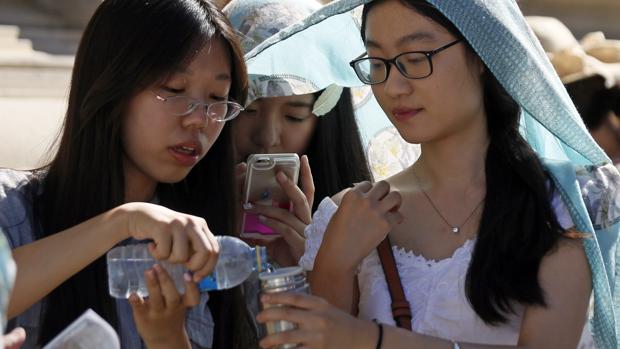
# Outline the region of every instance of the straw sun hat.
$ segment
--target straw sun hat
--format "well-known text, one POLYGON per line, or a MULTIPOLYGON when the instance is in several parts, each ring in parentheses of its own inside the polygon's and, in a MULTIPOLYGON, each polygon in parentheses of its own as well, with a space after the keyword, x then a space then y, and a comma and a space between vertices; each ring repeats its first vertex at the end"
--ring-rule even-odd
POLYGON ((607 40, 602 32, 593 32, 585 35, 581 41, 577 40, 566 26, 556 18, 532 16, 527 18, 528 22, 544 48, 563 83, 567 84, 596 75, 604 77, 608 88, 620 83, 620 40, 607 40))

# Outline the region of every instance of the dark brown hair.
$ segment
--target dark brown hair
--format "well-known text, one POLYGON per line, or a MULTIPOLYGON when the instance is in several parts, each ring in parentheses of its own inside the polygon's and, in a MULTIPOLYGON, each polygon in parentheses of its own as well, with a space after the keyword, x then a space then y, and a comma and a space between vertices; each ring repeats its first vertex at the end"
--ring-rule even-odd
MULTIPOLYGON (((41 228, 36 237, 40 239, 78 224, 123 203, 125 191, 121 129, 130 98, 168 76, 176 69, 190 62, 199 49, 213 40, 223 40, 229 50, 232 63, 232 83, 229 98, 244 102, 247 86, 245 65, 235 32, 225 17, 211 2, 202 0, 107 0, 102 2, 91 19, 83 35, 76 57, 63 133, 55 156, 49 165, 39 171, 43 192, 33 205, 41 228)), ((232 234, 235 225, 234 168, 230 126, 226 125, 218 139, 205 157, 182 182, 173 184, 159 184, 157 194, 161 204, 176 210, 204 217, 215 234, 232 234)), ((44 344, 88 308, 92 308, 114 326, 118 324, 115 302, 108 294, 105 257, 104 255, 59 286, 46 299, 46 307, 39 342, 44 344)), ((216 324, 215 343, 220 343, 220 347, 227 347, 233 340, 231 331, 233 318, 228 308, 233 303, 242 301, 236 290, 213 294, 209 303, 228 302, 213 313, 216 324), (228 320, 217 324, 220 318, 228 320)))
MULTIPOLYGON (((328 113, 319 117, 316 127, 306 151, 312 169, 315 186, 315 197, 313 211, 317 208, 323 198, 333 196, 345 188, 351 187, 356 183, 372 180, 353 107, 351 89, 344 88, 341 96, 335 107, 328 113)), ((314 94, 316 100, 320 95, 321 91, 314 94)))

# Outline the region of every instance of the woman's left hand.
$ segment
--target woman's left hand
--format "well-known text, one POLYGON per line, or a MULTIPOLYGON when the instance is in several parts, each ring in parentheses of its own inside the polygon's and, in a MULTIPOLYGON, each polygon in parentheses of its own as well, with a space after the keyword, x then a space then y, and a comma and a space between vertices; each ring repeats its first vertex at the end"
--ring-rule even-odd
POLYGON ((269 335, 260 341, 260 347, 265 348, 271 348, 282 344, 291 343, 299 344, 301 348, 316 349, 339 348, 352 348, 361 349, 374 347, 378 337, 378 329, 374 323, 358 319, 336 308, 323 299, 318 297, 299 293, 289 292, 291 293, 265 294, 261 298, 265 308, 257 317, 258 322, 263 323, 274 321, 284 320, 296 323, 299 328, 292 330, 269 335), (284 307, 274 307, 268 308, 271 304, 284 305, 284 307))
POLYGON ((149 349, 158 348, 192 348, 185 330, 185 317, 188 309, 199 304, 200 296, 198 288, 189 275, 185 275, 185 295, 180 295, 167 271, 157 264, 145 272, 146 285, 149 293, 149 298, 143 299, 135 293, 130 296, 129 301, 133 310, 134 320, 139 333, 149 349))
POLYGON ((304 231, 307 225, 311 223, 311 211, 313 203, 315 190, 312 175, 307 156, 303 155, 301 159, 300 179, 301 189, 281 171, 276 176, 276 180, 283 190, 291 200, 293 211, 271 206, 255 205, 244 210, 248 213, 257 214, 261 223, 273 229, 280 237, 265 244, 264 241, 251 239, 249 243, 264 244, 267 248, 268 254, 281 266, 287 266, 296 265, 299 259, 303 255, 305 248, 305 242, 304 231))

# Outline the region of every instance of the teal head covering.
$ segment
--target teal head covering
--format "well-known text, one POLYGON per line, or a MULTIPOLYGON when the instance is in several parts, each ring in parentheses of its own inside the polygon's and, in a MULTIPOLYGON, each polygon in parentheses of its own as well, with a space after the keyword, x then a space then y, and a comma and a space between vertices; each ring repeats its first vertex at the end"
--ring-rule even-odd
MULTIPOLYGON (((362 142, 366 150, 369 165, 376 179, 383 179, 409 166, 419 156, 419 146, 406 143, 398 134, 376 101, 369 86, 362 86, 355 76, 343 80, 338 77, 342 70, 340 65, 331 65, 332 61, 341 60, 349 55, 342 55, 342 50, 347 48, 347 42, 360 42, 358 27, 354 22, 341 23, 328 21, 336 26, 330 28, 332 41, 315 40, 315 34, 311 29, 306 38, 306 30, 297 33, 296 39, 269 54, 262 54, 258 64, 254 56, 256 46, 264 47, 264 42, 274 42, 305 26, 305 18, 316 18, 313 13, 321 9, 321 5, 314 0, 233 0, 223 9, 241 36, 241 41, 248 60, 249 86, 247 105, 260 98, 306 94, 325 90, 317 100, 313 108, 313 113, 318 116, 327 113, 338 103, 343 87, 352 87, 351 92, 355 114, 362 142), (390 155, 384 156, 386 149, 390 155), (328 42, 334 46, 324 45, 328 42)), ((351 45, 352 51, 359 55, 359 45, 351 45)))
MULTIPOLYGON (((521 132, 542 160, 569 212, 577 230, 590 234, 591 238, 584 239, 584 248, 592 271, 594 295, 594 309, 590 324, 598 348, 617 348, 620 341, 620 276, 620 265, 616 263, 620 251, 617 247, 620 230, 620 182, 618 173, 605 154, 590 136, 548 58, 523 16, 514 0, 463 0, 455 1, 427 0, 457 27, 488 68, 522 109, 521 132)), ((319 88, 335 83, 346 87, 361 85, 348 63, 366 50, 359 34, 359 15, 362 5, 373 0, 340 0, 326 6, 301 22, 270 38, 245 55, 250 71, 263 74, 292 74, 302 72, 311 78, 319 88), (290 63, 280 66, 270 64, 274 57, 290 63)), ((376 113, 376 118, 385 118, 376 113)))
MULTIPOLYGON (((301 20, 322 7, 322 5, 314 0, 233 0, 225 7, 224 11, 241 36, 241 42, 244 52, 248 52, 266 39, 276 34, 281 30, 301 20)), ((247 106, 256 99, 283 96, 309 94, 325 89, 314 104, 313 114, 320 116, 330 111, 337 104, 343 88, 335 85, 327 86, 320 88, 313 82, 312 77, 302 74, 260 74, 249 70, 249 82, 247 106)), ((278 61, 273 64, 286 64, 286 62, 278 61)))

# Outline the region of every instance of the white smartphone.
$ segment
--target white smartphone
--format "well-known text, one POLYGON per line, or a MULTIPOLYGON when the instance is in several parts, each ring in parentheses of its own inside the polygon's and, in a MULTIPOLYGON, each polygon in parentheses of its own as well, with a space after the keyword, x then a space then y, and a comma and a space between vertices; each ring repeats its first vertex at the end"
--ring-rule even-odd
MULTIPOLYGON (((250 203, 253 205, 264 205, 292 210, 291 201, 276 180, 276 174, 281 171, 297 185, 300 168, 300 163, 299 156, 295 153, 280 153, 278 154, 252 154, 248 159, 243 195, 243 201, 244 205, 250 203)), ((242 226, 241 237, 259 239, 273 239, 280 236, 269 227, 261 223, 256 215, 251 213, 244 213, 242 226)))

